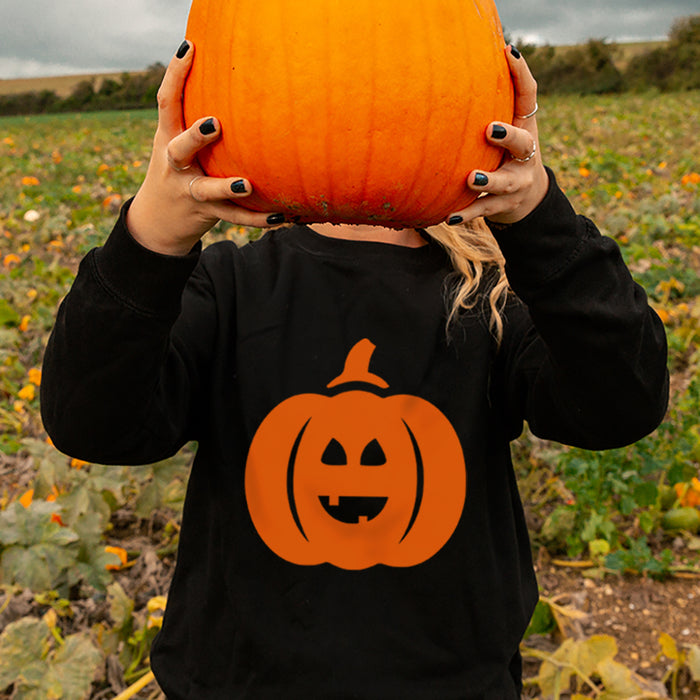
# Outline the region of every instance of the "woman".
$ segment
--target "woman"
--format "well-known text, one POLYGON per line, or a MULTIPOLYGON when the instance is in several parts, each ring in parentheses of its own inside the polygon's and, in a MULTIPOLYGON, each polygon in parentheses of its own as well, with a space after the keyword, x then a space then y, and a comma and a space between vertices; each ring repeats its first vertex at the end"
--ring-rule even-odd
POLYGON ((497 171, 468 173, 467 186, 485 195, 429 232, 321 224, 278 229, 240 249, 226 242, 201 250, 200 238, 218 219, 261 228, 282 223, 279 213, 252 213, 235 205, 252 191, 245 178, 206 178, 196 164, 197 151, 220 135, 218 121, 210 116, 183 130, 181 95, 195 48, 185 42, 171 62, 159 94, 159 120, 149 172, 138 194, 125 208, 105 246, 89 253, 61 309, 45 355, 41 402, 45 424, 59 450, 101 463, 143 463, 166 458, 190 440, 199 441, 184 511, 178 559, 164 623, 150 658, 156 677, 170 700, 227 698, 502 699, 519 697, 521 686, 520 642, 538 597, 528 537, 509 453, 509 442, 519 436, 525 419, 538 436, 591 449, 616 447, 639 439, 659 425, 667 400, 666 346, 662 325, 622 262, 618 247, 573 210, 542 163, 535 118, 537 86, 516 49, 506 49, 516 91, 515 124, 491 124, 485 137, 510 155, 497 171), (471 221, 485 216, 491 232, 471 221))

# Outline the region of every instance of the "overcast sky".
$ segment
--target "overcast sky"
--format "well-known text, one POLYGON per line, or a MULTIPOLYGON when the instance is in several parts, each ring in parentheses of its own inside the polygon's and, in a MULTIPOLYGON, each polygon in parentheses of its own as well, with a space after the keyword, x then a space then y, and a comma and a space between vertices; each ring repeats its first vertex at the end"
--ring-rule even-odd
MULTIPOLYGON (((166 64, 184 36, 190 0, 69 0, 63 3, 52 0, 0 0, 0 78, 9 78, 105 71, 142 69, 158 61, 166 64)), ((700 12, 697 0, 497 0, 504 28, 513 38, 538 43, 562 44, 575 43, 591 38, 606 38, 611 41, 646 40, 664 38, 675 19, 700 12)))

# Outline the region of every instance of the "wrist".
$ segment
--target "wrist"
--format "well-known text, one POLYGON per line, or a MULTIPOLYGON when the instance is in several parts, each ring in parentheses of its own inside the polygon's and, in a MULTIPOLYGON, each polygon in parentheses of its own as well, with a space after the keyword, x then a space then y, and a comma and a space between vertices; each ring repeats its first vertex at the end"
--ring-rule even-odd
MULTIPOLYGON (((188 255, 199 240, 197 236, 182 239, 172 235, 172 230, 176 226, 169 226, 164 222, 162 217, 156 217, 152 215, 152 210, 144 204, 137 194, 126 211, 125 222, 128 232, 135 241, 148 250, 163 255, 181 257, 188 255)), ((159 210, 162 211, 162 204, 159 210)))

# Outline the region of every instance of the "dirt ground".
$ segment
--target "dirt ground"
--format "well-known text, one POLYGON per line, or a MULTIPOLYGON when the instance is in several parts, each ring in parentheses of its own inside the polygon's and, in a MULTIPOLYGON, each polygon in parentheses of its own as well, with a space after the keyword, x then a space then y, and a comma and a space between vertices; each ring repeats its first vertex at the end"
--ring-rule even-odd
MULTIPOLYGON (((665 632, 675 639, 679 648, 689 644, 700 645, 700 578, 672 578, 662 582, 636 576, 607 576, 602 581, 585 578, 579 570, 556 565, 545 555, 540 557, 537 567, 538 579, 544 596, 556 599, 558 603, 570 606, 587 614, 583 620, 571 622, 570 636, 588 637, 599 633, 614 636, 618 647, 617 660, 646 679, 660 682, 671 665, 670 660, 660 655, 659 635, 665 632)), ((687 674, 682 674, 678 697, 700 699, 700 684, 693 684, 687 674)), ((545 648, 555 649, 558 641, 549 639, 538 641, 545 648)), ((536 664, 526 668, 526 675, 535 676, 538 668, 536 664)))

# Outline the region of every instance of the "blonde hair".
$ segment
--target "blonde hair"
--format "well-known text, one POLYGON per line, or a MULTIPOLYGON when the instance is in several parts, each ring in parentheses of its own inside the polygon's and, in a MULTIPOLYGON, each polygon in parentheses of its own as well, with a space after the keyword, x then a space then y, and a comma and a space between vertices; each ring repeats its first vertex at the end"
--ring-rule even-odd
POLYGON ((427 233, 445 249, 451 260, 455 273, 449 293, 451 305, 448 314, 447 325, 448 336, 450 328, 462 310, 470 310, 481 304, 485 307, 488 300, 488 309, 483 309, 488 315, 488 326, 499 344, 503 334, 502 313, 509 290, 508 282, 505 271, 505 260, 493 235, 483 219, 477 219, 464 224, 453 226, 442 223, 427 229, 427 233))

